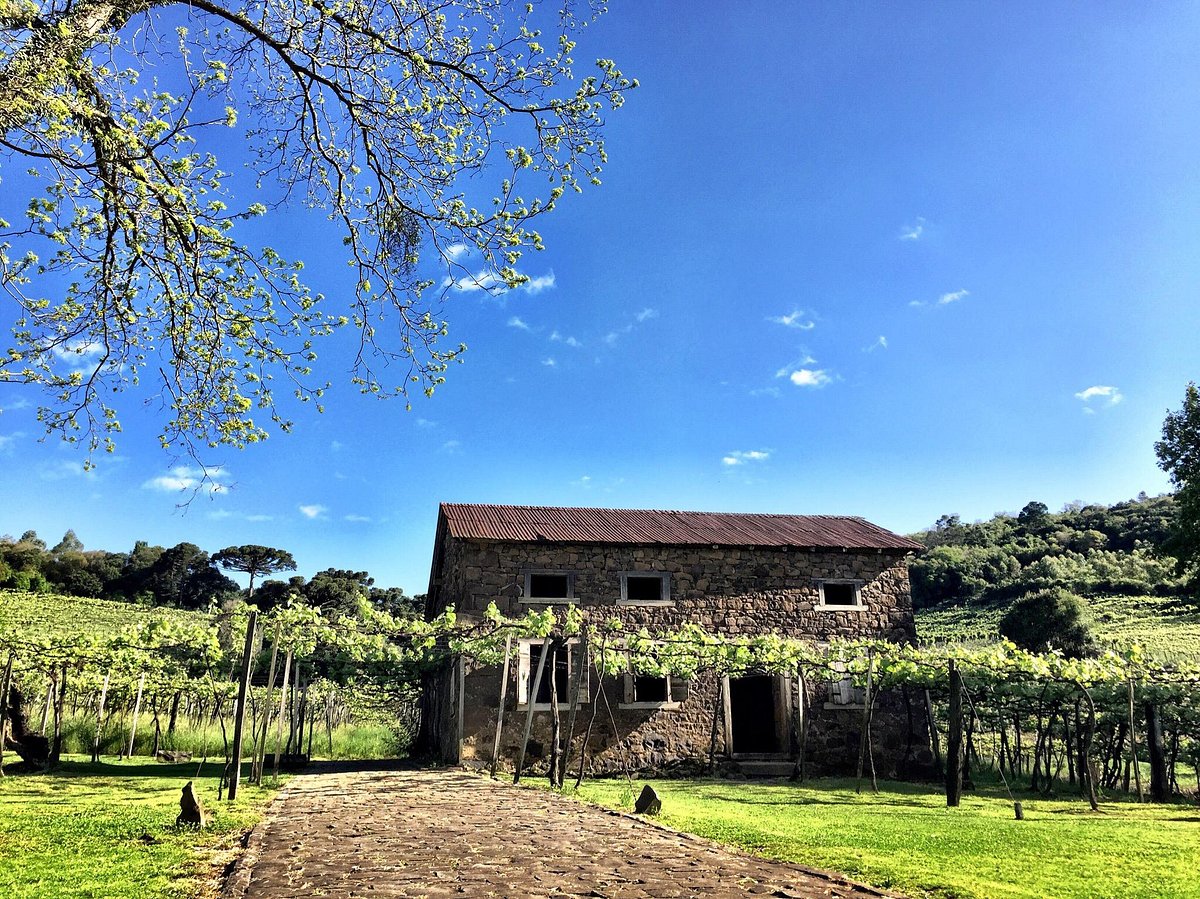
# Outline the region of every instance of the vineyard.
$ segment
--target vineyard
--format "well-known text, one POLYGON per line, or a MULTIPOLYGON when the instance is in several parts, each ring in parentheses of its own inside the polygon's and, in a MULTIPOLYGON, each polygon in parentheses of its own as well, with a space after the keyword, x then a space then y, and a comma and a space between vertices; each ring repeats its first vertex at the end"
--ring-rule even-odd
MULTIPOLYGON (((76 628, 27 623, 48 600, 8 594, 3 608, 21 610, 0 628, 0 662, 22 703, 13 703, 13 733, 29 735, 26 762, 52 764, 72 736, 65 724, 85 720, 93 759, 104 752, 153 754, 170 746, 183 725, 204 734, 203 751, 220 753, 228 771, 234 750, 239 671, 247 674, 244 756, 252 759, 252 782, 261 782, 266 765, 331 749, 334 727, 383 714, 410 737, 416 728, 415 696, 420 674, 461 655, 477 665, 501 665, 513 637, 582 641, 598 682, 630 672, 692 680, 702 675, 787 674, 803 687, 794 727, 802 774, 808 722, 821 685, 843 683, 860 692, 864 707, 858 769, 874 778, 873 716, 884 701, 898 702, 926 734, 937 769, 967 778, 989 771, 1013 787, 1047 793, 1069 785, 1095 807, 1106 790, 1148 791, 1159 801, 1188 789, 1189 770, 1200 780, 1200 667, 1195 662, 1162 660, 1134 645, 1082 660, 1022 651, 1011 644, 906 646, 880 641, 849 641, 820 645, 773 636, 729 637, 688 626, 669 632, 628 631, 616 618, 592 616, 572 606, 560 618, 548 610, 508 620, 493 607, 482 622, 461 623, 449 611, 432 622, 367 610, 361 617, 327 616, 308 606, 280 607, 260 616, 241 606, 217 616, 141 614, 76 628)), ((586 723, 581 715, 575 731, 562 733, 558 781, 586 723)), ((94 605, 66 605, 81 617, 94 605)), ((578 695, 566 713, 574 724, 578 695)))

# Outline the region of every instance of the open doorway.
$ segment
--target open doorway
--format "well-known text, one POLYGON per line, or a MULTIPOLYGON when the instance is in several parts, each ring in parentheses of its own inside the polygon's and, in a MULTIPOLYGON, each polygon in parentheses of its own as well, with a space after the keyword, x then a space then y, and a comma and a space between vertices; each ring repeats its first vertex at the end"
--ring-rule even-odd
POLYGON ((728 711, 727 736, 732 754, 738 755, 787 753, 789 748, 787 721, 787 698, 786 679, 764 674, 728 679, 728 711))

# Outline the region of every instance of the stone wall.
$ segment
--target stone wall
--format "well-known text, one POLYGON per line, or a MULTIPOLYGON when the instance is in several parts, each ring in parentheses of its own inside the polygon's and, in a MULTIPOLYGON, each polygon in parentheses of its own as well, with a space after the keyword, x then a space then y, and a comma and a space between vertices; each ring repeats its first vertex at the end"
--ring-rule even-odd
MULTIPOLYGON (((818 641, 841 637, 880 637, 902 642, 915 640, 906 558, 900 553, 697 546, 667 547, 578 544, 530 544, 449 539, 441 542, 440 582, 431 585, 429 608, 433 612, 452 604, 463 618, 477 617, 493 601, 510 617, 547 606, 522 600, 527 572, 566 571, 573 573, 574 599, 582 608, 604 607, 633 628, 665 629, 694 621, 715 632, 750 635, 765 632, 818 641), (621 605, 621 572, 669 573, 671 605, 621 605), (860 582, 861 608, 820 608, 821 579, 850 579, 860 582)), ((706 770, 720 681, 714 674, 703 674, 687 687, 686 698, 667 709, 622 709, 626 688, 621 678, 609 678, 597 710, 588 702, 580 706, 575 731, 576 754, 593 713, 589 769, 594 773, 632 770, 681 772, 706 770)), ((847 771, 857 762, 861 709, 825 709, 828 684, 809 684, 808 756, 814 770, 847 771)), ((470 669, 466 675, 462 741, 462 760, 491 761, 501 668, 470 669)), ((903 766, 910 725, 899 697, 885 697, 871 725, 881 775, 903 766)), ((510 766, 517 755, 525 721, 525 706, 518 707, 517 649, 514 645, 501 743, 501 766, 510 766)), ((536 711, 526 761, 535 771, 546 766, 550 741, 550 713, 536 711)), ((788 714, 793 716, 798 702, 794 683, 784 678, 776 688, 789 698, 788 714)), ((716 756, 727 758, 727 728, 722 717, 717 728, 716 756)), ((791 738, 780 748, 794 752, 799 746, 791 721, 791 738)), ((594 695, 597 673, 589 675, 590 693, 594 695)), ((565 729, 568 709, 563 702, 560 716, 565 729)))

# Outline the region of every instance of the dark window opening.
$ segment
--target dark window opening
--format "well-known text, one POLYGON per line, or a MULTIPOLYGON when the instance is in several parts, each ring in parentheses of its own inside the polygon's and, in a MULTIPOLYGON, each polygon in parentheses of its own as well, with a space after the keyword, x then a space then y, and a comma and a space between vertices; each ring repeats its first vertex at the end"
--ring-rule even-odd
POLYGON ((825 605, 836 605, 853 606, 857 604, 856 588, 853 583, 833 583, 827 582, 823 584, 824 601, 825 605))
POLYGON ((648 576, 626 575, 626 600, 634 602, 656 602, 663 599, 663 578, 659 576, 648 576))
MULTIPOLYGON (((563 648, 551 650, 542 674, 542 680, 538 687, 535 703, 548 705, 551 701, 551 687, 552 681, 560 704, 569 702, 569 684, 570 678, 569 651, 563 648)), ((543 645, 531 645, 529 649, 529 676, 531 686, 536 676, 537 669, 542 655, 543 645)))
POLYGON ((570 591, 569 574, 530 574, 529 579, 529 597, 534 598, 557 599, 566 599, 570 597, 570 591))
POLYGON ((635 702, 669 702, 668 681, 666 677, 660 677, 645 675, 634 676, 633 687, 633 698, 635 702))

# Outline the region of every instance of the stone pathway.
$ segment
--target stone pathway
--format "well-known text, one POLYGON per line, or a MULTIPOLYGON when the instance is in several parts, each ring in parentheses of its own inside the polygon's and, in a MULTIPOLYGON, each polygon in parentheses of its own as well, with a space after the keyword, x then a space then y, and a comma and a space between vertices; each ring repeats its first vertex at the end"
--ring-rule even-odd
POLYGON ((830 874, 741 854, 712 843, 535 789, 523 789, 453 769, 308 774, 291 780, 248 848, 240 878, 235 872, 227 894, 253 899, 292 897, 584 897, 618 899, 708 896, 861 897, 889 895, 830 874))

